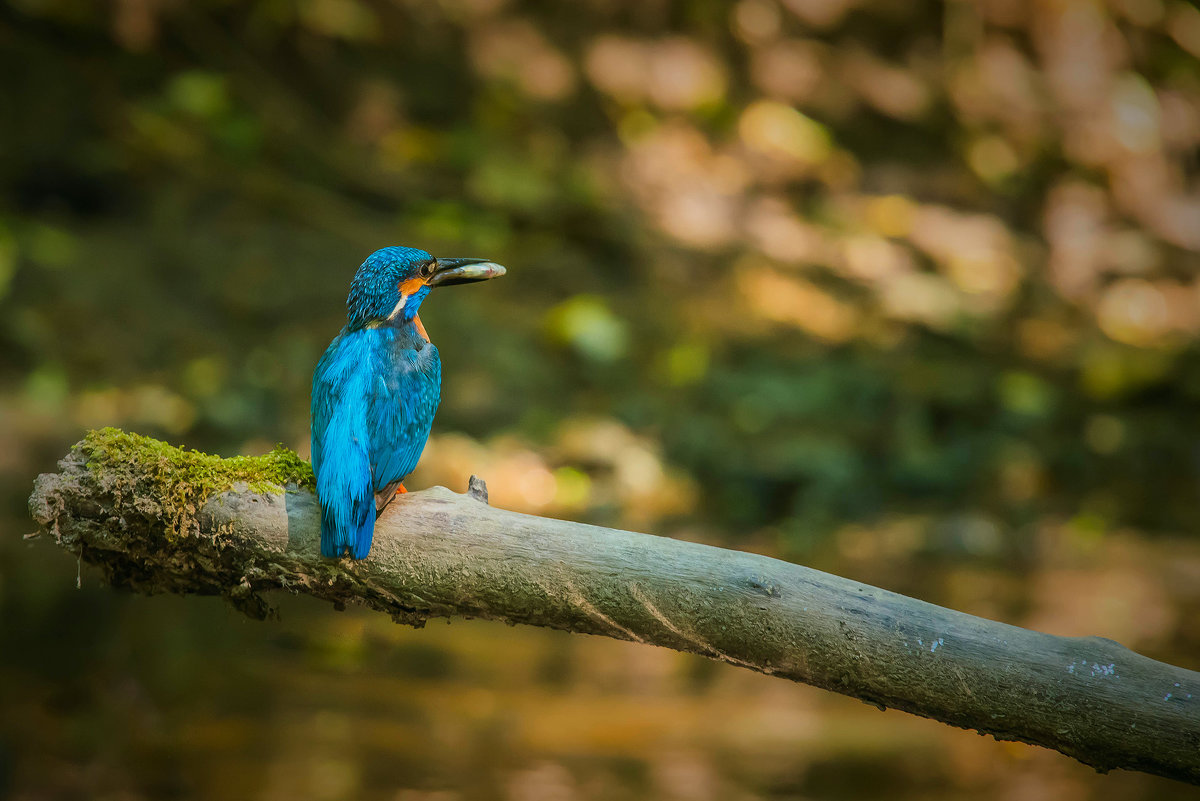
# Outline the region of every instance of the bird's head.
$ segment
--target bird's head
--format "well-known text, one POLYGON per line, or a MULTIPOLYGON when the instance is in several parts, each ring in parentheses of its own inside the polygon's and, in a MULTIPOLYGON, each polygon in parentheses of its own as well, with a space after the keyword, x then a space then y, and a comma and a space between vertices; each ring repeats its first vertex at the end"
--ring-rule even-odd
POLYGON ((480 281, 505 275, 505 268, 488 260, 464 258, 436 259, 424 250, 395 246, 377 250, 366 259, 355 274, 347 302, 349 327, 356 328, 393 321, 405 322, 416 316, 422 301, 434 287, 480 281))

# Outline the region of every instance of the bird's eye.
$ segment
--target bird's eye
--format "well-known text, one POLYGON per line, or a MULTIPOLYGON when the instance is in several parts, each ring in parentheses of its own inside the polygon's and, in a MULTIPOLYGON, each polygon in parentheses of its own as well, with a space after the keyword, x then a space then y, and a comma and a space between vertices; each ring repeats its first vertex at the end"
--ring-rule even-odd
POLYGON ((434 273, 436 265, 432 260, 422 265, 419 271, 420 275, 425 278, 429 277, 434 273))

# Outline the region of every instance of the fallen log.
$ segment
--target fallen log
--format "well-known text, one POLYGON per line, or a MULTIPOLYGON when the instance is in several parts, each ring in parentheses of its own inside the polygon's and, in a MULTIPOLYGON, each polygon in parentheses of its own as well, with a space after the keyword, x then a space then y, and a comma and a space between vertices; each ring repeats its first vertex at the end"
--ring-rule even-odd
POLYGON ((386 612, 399 622, 419 626, 431 617, 478 617, 600 635, 690 652, 995 736, 1051 748, 1103 771, 1125 767, 1200 785, 1200 673, 1154 661, 1101 637, 1067 638, 994 622, 776 559, 684 541, 509 512, 486 505, 486 488, 474 479, 468 496, 438 487, 397 497, 378 520, 371 557, 361 562, 322 559, 319 554, 319 512, 307 463, 282 447, 265 456, 221 459, 108 428, 88 435, 60 462, 60 473, 39 475, 29 502, 31 515, 60 546, 100 568, 112 584, 148 593, 220 594, 257 619, 273 614, 262 593, 280 589, 386 612))

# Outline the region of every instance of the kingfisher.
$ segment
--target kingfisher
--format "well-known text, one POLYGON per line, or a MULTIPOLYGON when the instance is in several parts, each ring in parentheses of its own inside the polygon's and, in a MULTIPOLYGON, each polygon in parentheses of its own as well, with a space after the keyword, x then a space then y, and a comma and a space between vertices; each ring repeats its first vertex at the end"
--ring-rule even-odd
POLYGON ((481 281, 505 275, 505 267, 483 258, 436 258, 420 249, 395 246, 377 250, 364 261, 353 278, 347 302, 347 323, 322 355, 313 375, 311 406, 311 453, 321 514, 321 554, 335 559, 348 553, 355 559, 364 559, 370 551, 376 517, 396 495, 406 492, 402 482, 416 466, 428 438, 440 398, 441 364, 437 348, 432 343, 417 313, 423 301, 435 287, 481 281))

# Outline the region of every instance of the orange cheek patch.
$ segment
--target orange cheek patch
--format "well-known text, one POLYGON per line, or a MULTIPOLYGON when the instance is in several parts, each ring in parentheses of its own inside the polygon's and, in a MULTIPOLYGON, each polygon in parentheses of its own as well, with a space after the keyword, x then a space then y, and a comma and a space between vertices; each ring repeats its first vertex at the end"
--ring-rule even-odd
POLYGON ((402 296, 407 297, 414 294, 426 285, 424 280, 420 277, 408 279, 400 283, 398 288, 402 296))

